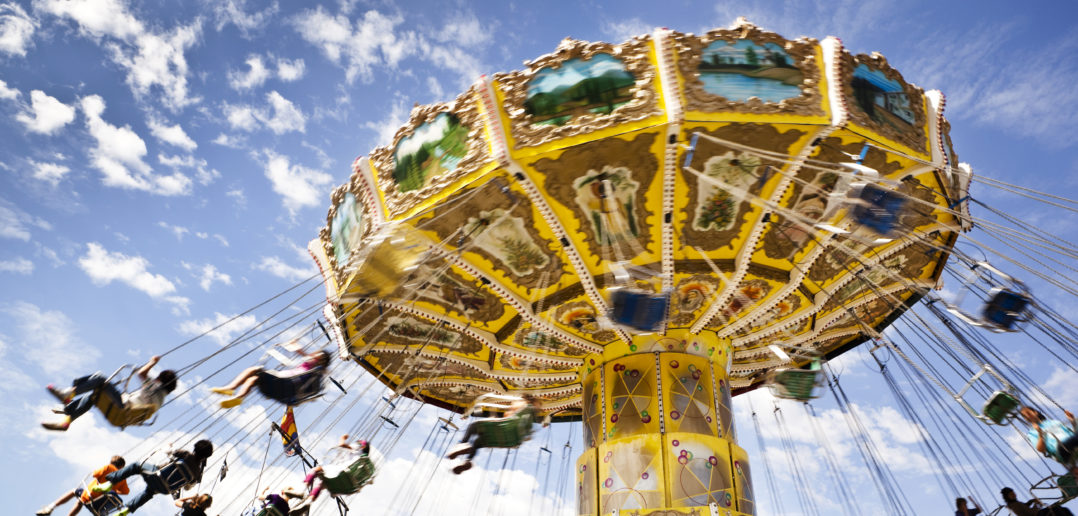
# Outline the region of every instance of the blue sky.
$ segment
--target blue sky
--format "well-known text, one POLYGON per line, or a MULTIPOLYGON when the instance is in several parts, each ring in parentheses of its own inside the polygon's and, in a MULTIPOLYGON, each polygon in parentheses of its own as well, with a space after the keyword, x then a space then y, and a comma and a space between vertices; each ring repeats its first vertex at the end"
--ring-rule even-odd
MULTIPOLYGON (((152 432, 142 429, 113 432, 96 415, 81 419, 67 435, 46 434, 36 426, 51 404, 42 386, 88 372, 144 360, 317 272, 304 247, 326 221, 330 189, 347 180, 353 158, 389 141, 414 104, 450 100, 480 75, 519 68, 521 62, 554 50, 563 37, 617 42, 659 26, 694 33, 731 24, 738 15, 787 37, 837 35, 852 52, 880 51, 912 83, 945 92, 956 152, 980 174, 1074 198, 1078 168, 1073 135, 1078 124, 1078 32, 1073 30, 1078 7, 1067 1, 1027 3, 992 1, 977 4, 838 0, 831 2, 414 2, 349 1, 270 3, 236 0, 178 2, 109 0, 0 2, 0 310, 0 352, 9 376, 0 386, 7 466, 1 474, 13 514, 26 514, 61 494, 117 450, 128 449, 152 432)), ((905 455, 901 417, 880 400, 887 398, 862 351, 843 358, 847 385, 863 381, 854 396, 879 422, 880 435, 893 441, 894 460, 905 455)), ((940 493, 931 475, 895 462, 907 492, 928 494, 915 500, 917 514, 946 513, 956 493, 940 493)), ((436 485, 471 493, 479 481, 508 485, 494 508, 528 495, 536 467, 518 465, 521 477, 477 474, 453 484, 438 475, 436 485)), ((1018 350, 1029 374, 1074 407, 1073 376, 1036 353, 1018 350)), ((973 194, 1019 217, 1066 236, 1070 220, 989 190, 973 194)), ((392 476, 362 496, 370 508, 384 507, 394 495, 392 476)), ((389 459, 406 466, 427 433, 417 429, 389 459)), ((211 340, 169 357, 171 364, 186 364, 217 349, 211 340)), ((755 437, 742 399, 738 411, 743 446, 755 451, 755 437)), ((171 514, 160 499, 139 514, 171 514)), ((265 416, 253 407, 231 416, 244 421, 265 416)), ((765 500, 761 461, 755 461, 756 487, 765 500)), ((164 409, 166 419, 197 402, 187 401, 164 409)), ((257 470, 258 449, 237 460, 257 470)), ((565 442, 569 429, 555 428, 552 441, 565 442)), ((436 412, 424 411, 422 421, 432 426, 436 412)), ((791 497, 784 514, 799 514, 791 497)), ((535 443, 520 456, 536 457, 535 443)))

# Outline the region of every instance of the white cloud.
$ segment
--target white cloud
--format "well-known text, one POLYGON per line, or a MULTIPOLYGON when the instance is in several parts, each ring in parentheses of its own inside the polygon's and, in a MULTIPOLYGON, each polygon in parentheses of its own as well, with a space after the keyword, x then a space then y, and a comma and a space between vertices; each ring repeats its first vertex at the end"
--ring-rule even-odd
POLYGON ((16 119, 24 125, 29 131, 44 134, 52 134, 74 120, 75 116, 75 108, 67 105, 39 90, 32 90, 31 95, 31 103, 26 110, 16 115, 16 119))
POLYGON ((208 292, 213 283, 218 282, 227 285, 232 285, 232 281, 230 276, 217 270, 216 267, 211 264, 206 264, 200 269, 199 285, 203 290, 208 292))
MULTIPOLYGON (((292 102, 285 98, 276 91, 270 91, 266 96, 268 107, 255 107, 247 105, 239 105, 225 104, 223 110, 229 125, 234 129, 238 129, 250 132, 258 129, 260 125, 270 130, 276 134, 282 134, 293 131, 305 132, 306 116, 292 102)), ((226 135, 221 144, 232 143, 226 135)), ((220 135, 217 140, 222 140, 220 135)))
POLYGON ((51 230, 51 225, 47 222, 39 218, 30 215, 3 201, 0 201, 0 238, 10 238, 25 241, 29 241, 31 236, 30 228, 27 226, 31 226, 46 230, 51 230))
POLYGON ((305 280, 317 274, 317 271, 313 265, 305 268, 300 267, 296 267, 286 263, 280 258, 276 256, 270 257, 263 257, 262 261, 254 266, 255 269, 265 272, 278 277, 292 281, 300 281, 305 280))
POLYGON ((183 52, 197 43, 200 32, 200 20, 189 26, 178 27, 169 32, 154 32, 129 13, 121 0, 37 0, 34 5, 37 10, 73 20, 81 32, 96 39, 113 38, 105 43, 105 48, 110 52, 112 60, 127 71, 126 82, 136 95, 143 96, 153 91, 158 92, 163 103, 171 109, 176 110, 199 100, 188 96, 187 74, 189 69, 183 52))
MULTIPOLYGON (((211 143, 231 148, 239 148, 243 146, 244 142, 243 138, 232 136, 222 133, 220 133, 211 143)), ((226 117, 228 112, 228 106, 226 106, 226 117)))
POLYGON ((229 242, 223 235, 217 234, 213 234, 212 237, 218 241, 221 245, 225 247, 229 247, 230 246, 229 242))
POLYGON ((245 209, 247 201, 245 193, 243 189, 238 188, 236 189, 230 190, 225 194, 230 198, 234 199, 236 204, 239 209, 245 209))
POLYGON ((197 148, 197 143, 191 139, 179 124, 172 125, 168 125, 162 121, 152 118, 147 122, 152 135, 159 140, 191 152, 197 148))
POLYGON ((308 10, 296 18, 296 28, 305 41, 319 47, 326 56, 335 63, 343 63, 349 83, 359 76, 365 83, 373 79, 373 68, 384 66, 392 69, 404 58, 414 53, 419 39, 415 32, 407 31, 398 33, 396 29, 404 20, 399 16, 387 16, 373 10, 367 12, 353 24, 344 14, 332 16, 320 6, 314 10, 308 10))
POLYGON ((46 182, 55 187, 63 178, 66 174, 70 172, 70 168, 66 166, 58 164, 45 162, 37 162, 30 160, 29 162, 33 169, 32 177, 39 180, 46 182))
POLYGON ((33 35, 38 23, 20 6, 14 3, 0 4, 0 51, 12 55, 25 56, 33 35))
POLYGON ((612 41, 618 43, 625 41, 634 36, 645 34, 649 34, 653 31, 653 26, 636 17, 630 19, 617 21, 607 21, 603 22, 600 29, 601 33, 612 41))
POLYGON ((16 99, 20 96, 20 92, 16 89, 8 87, 7 83, 0 79, 0 100, 12 100, 16 99))
POLYGON ((2 309, 15 320, 19 341, 18 350, 49 375, 63 375, 83 373, 90 367, 100 354, 96 348, 83 342, 77 337, 78 331, 73 321, 60 311, 46 311, 33 304, 25 302, 17 302, 2 309))
POLYGON ((118 252, 109 252, 98 243, 92 242, 87 244, 87 253, 77 261, 80 267, 90 278, 95 285, 102 286, 116 281, 127 285, 146 294, 152 298, 163 300, 172 304, 185 312, 190 299, 172 295, 176 290, 175 285, 165 277, 148 271, 150 262, 141 256, 128 256, 118 252))
POLYGON ((171 225, 163 221, 159 221, 158 226, 167 230, 173 233, 179 241, 182 241, 184 235, 188 234, 190 232, 188 228, 180 226, 171 225))
POLYGON ((204 159, 198 159, 191 155, 183 156, 169 156, 162 154, 158 154, 158 163, 169 167, 176 171, 182 168, 190 169, 195 172, 195 178, 201 185, 208 185, 220 177, 220 172, 214 169, 208 167, 208 162, 204 159))
POLYGON ((1074 388, 1078 383, 1078 374, 1072 369, 1067 368, 1053 367, 1052 373, 1044 383, 1044 390, 1053 397, 1054 401, 1064 407, 1078 407, 1078 391, 1074 388))
POLYGON ((396 132, 408 119, 410 113, 410 109, 403 98, 398 96, 395 100, 389 112, 383 120, 365 122, 364 127, 377 133, 377 141, 381 144, 391 144, 396 132))
POLYGON ((142 160, 147 152, 146 144, 129 126, 119 127, 111 125, 100 117, 105 109, 105 102, 100 96, 92 95, 82 99, 81 103, 82 109, 87 118, 86 125, 90 133, 96 140, 97 146, 90 150, 91 164, 104 174, 103 183, 108 186, 145 191, 164 196, 183 195, 189 193, 191 184, 190 178, 178 172, 168 175, 154 175, 150 166, 142 160))
POLYGON ((303 113, 290 101, 285 98, 275 91, 272 91, 267 94, 267 99, 271 105, 273 116, 262 121, 268 128, 276 134, 281 134, 292 131, 304 132, 306 119, 303 113))
POLYGON ((22 257, 18 257, 13 260, 0 260, 0 272, 7 272, 25 275, 30 275, 34 269, 34 263, 22 257))
POLYGON ((266 67, 261 56, 255 55, 249 55, 245 62, 247 70, 229 70, 227 76, 230 86, 236 90, 249 90, 262 85, 270 76, 270 72, 266 67))
POLYGON ((278 6, 275 2, 263 11, 247 13, 246 8, 246 0, 218 0, 209 3, 213 5, 216 22, 216 30, 221 31, 228 23, 236 26, 244 37, 249 37, 250 33, 265 26, 267 22, 278 10, 278 6))
POLYGON ((327 187, 332 181, 332 176, 323 172, 290 163, 289 158, 266 149, 265 175, 271 181, 274 191, 283 197, 285 207, 293 214, 300 208, 318 206, 323 202, 327 187))
POLYGON ((276 63, 277 65, 277 75, 282 81, 291 82, 299 79, 305 74, 305 64, 304 60, 300 58, 292 60, 282 58, 278 58, 276 63))
POLYGON ((231 342, 239 335, 254 327, 257 323, 256 317, 250 314, 241 316, 215 313, 213 318, 183 321, 178 330, 185 335, 196 336, 205 333, 207 337, 212 339, 222 346, 231 342), (214 330, 219 325, 223 326, 214 330))
MULTIPOLYGON (((249 106, 225 104, 224 112, 229 125, 234 129, 240 129, 246 131, 254 131, 258 126, 258 122, 255 109, 249 106)), ((217 140, 221 140, 221 136, 226 136, 222 134, 217 140)), ((223 144, 219 142, 215 140, 216 143, 223 144)))

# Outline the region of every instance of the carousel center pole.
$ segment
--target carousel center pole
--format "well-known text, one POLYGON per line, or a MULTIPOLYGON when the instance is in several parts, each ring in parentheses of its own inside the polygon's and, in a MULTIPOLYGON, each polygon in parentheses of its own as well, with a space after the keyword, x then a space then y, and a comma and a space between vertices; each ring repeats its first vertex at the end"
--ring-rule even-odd
POLYGON ((710 335, 692 335, 685 331, 633 336, 632 344, 612 343, 600 354, 589 355, 580 371, 583 390, 583 418, 586 449, 576 464, 579 515, 754 515, 753 497, 746 452, 737 445, 733 425, 730 388, 727 379, 731 348, 729 342, 710 335))

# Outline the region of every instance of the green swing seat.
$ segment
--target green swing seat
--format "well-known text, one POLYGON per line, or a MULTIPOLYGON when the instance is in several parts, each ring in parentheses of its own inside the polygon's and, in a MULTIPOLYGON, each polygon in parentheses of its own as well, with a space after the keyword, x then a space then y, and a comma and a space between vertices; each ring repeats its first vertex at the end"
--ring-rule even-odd
POLYGON ((1064 497, 1063 503, 1072 499, 1078 497, 1078 481, 1072 473, 1068 473, 1057 478, 1057 484, 1061 491, 1064 497))
POLYGON ((1006 424, 1006 420, 1015 412, 1019 405, 1017 398, 1005 391, 996 391, 992 395, 986 402, 982 410, 983 418, 988 420, 998 425, 1002 425, 1006 424))
POLYGON ((529 407, 521 410, 518 414, 508 418, 480 421, 475 423, 478 436, 476 446, 482 448, 514 448, 519 446, 530 437, 535 417, 535 410, 529 407))
POLYGON ((814 390, 818 383, 821 366, 819 360, 813 360, 808 369, 782 369, 775 372, 769 384, 770 390, 774 396, 785 399, 791 399, 804 402, 814 398, 814 390))
POLYGON ((358 492, 362 487, 371 482, 375 472, 375 467, 368 455, 364 454, 354 460, 339 472, 333 476, 323 475, 323 486, 334 495, 352 494, 358 492))

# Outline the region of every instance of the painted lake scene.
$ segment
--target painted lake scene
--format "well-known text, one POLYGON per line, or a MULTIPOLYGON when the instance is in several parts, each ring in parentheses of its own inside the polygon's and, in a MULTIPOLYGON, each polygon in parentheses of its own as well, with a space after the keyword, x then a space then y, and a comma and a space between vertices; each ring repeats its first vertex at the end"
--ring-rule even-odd
POLYGON ((732 42, 720 40, 712 42, 704 49, 698 70, 706 91, 732 101, 743 102, 754 96, 765 102, 778 102, 801 95, 800 87, 804 78, 803 73, 792 64, 792 60, 782 47, 773 43, 758 44, 750 40, 743 39, 732 42))
POLYGON ((418 126, 412 135, 401 139, 397 145, 394 156, 395 166, 393 175, 400 191, 405 192, 420 189, 426 186, 432 178, 444 173, 452 172, 468 152, 467 142, 468 128, 460 124, 458 117, 451 113, 441 113, 431 121, 418 126))
POLYGON ((876 122, 892 126, 900 129, 907 128, 915 123, 915 118, 913 112, 910 108, 910 100, 903 87, 898 81, 887 78, 882 71, 871 68, 864 64, 859 64, 854 71, 852 85, 856 102, 863 111, 876 122))
POLYGON ((586 114, 608 114, 632 99, 632 89, 636 78, 626 70, 624 63, 609 54, 597 54, 588 60, 571 59, 554 68, 550 67, 540 70, 527 86, 527 96, 524 106, 525 112, 530 115, 533 123, 562 125, 576 116, 586 114))

